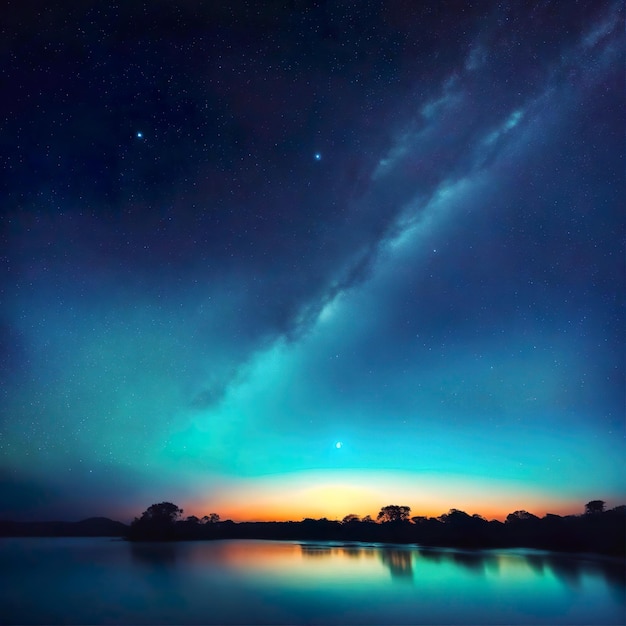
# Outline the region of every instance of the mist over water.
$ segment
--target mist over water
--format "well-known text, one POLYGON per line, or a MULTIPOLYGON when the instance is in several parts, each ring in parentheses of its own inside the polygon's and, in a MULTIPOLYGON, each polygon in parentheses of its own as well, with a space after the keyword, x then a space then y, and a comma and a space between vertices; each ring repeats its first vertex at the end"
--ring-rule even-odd
POLYGON ((626 611, 624 565, 618 561, 524 550, 469 551, 408 547, 257 541, 225 541, 160 544, 135 544, 105 538, 33 539, 0 539, 0 619, 2 624, 129 624, 581 624, 623 624, 626 611))

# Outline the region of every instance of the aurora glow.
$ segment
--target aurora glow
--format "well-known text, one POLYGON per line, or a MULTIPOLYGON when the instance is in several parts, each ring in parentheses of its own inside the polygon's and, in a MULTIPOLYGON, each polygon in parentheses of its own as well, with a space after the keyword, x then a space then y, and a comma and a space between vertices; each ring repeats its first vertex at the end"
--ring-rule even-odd
POLYGON ((614 506, 626 502, 626 426, 624 411, 624 50, 622 2, 587 1, 574 4, 482 3, 461 8, 435 3, 364 2, 358 12, 339 2, 296 12, 265 7, 253 21, 243 4, 232 3, 232 14, 179 2, 152 8, 46 8, 46 16, 16 11, 6 27, 14 53, 5 73, 9 96, 3 99, 2 229, 4 260, 1 286, 0 517, 19 519, 110 517, 128 520, 152 503, 170 499, 197 516, 213 511, 234 520, 373 515, 385 504, 411 505, 413 514, 437 515, 453 507, 499 519, 517 508, 540 513, 582 513, 584 502, 599 498, 614 506))

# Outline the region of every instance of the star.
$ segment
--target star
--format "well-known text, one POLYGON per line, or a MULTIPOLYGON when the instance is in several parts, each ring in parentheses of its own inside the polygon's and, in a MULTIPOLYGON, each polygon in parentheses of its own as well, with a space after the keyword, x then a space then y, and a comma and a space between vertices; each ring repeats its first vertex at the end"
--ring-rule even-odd
POLYGON ((316 161, 320 161, 322 157, 321 153, 318 152, 314 154, 314 158, 316 161))
POLYGON ((136 133, 136 137, 139 139, 142 139, 143 137, 143 132, 139 131, 136 133))

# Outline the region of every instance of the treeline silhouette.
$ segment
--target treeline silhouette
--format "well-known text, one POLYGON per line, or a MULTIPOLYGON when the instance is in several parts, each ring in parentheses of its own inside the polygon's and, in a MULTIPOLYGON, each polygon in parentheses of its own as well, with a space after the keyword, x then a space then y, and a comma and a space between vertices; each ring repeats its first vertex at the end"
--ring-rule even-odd
POLYGON ((619 556, 626 554, 626 506, 622 505, 610 510, 605 510, 605 503, 599 499, 586 504, 584 514, 564 516, 548 514, 541 518, 522 510, 509 514, 505 521, 491 520, 456 509, 452 509, 438 517, 410 516, 410 507, 395 505, 382 507, 376 519, 349 514, 341 521, 322 519, 282 522, 245 522, 221 521, 217 513, 201 518, 194 516, 183 518, 183 510, 169 502, 154 504, 130 524, 127 537, 130 541, 160 541, 230 539, 253 539, 319 541, 349 541, 373 543, 414 543, 425 546, 443 546, 469 548, 525 547, 566 552, 590 552, 619 556))

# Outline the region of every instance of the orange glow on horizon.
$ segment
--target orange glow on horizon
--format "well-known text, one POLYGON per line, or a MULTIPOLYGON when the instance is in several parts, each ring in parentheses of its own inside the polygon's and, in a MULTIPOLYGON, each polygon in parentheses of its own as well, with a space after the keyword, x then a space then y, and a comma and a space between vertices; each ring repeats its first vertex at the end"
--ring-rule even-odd
MULTIPOLYGON (((341 521, 346 515, 354 513, 360 517, 370 516, 375 521, 379 510, 387 504, 400 504, 397 502, 389 502, 370 507, 362 513, 347 509, 339 514, 335 514, 322 507, 311 508, 306 510, 266 507, 262 505, 258 505, 253 508, 244 506, 228 508, 210 508, 210 512, 218 512, 221 520, 231 520, 235 522, 276 522, 301 521, 306 518, 315 519, 324 518, 341 521)), ((570 505, 563 505, 556 507, 541 508, 529 506, 510 507, 506 509, 490 509, 478 505, 470 507, 455 506, 443 509, 425 508, 416 509, 411 504, 411 517, 418 516, 432 517, 436 518, 454 508, 462 510, 471 515, 478 514, 489 520, 494 520, 504 521, 509 514, 517 510, 526 510, 538 517, 542 517, 549 513, 563 516, 582 513, 577 502, 570 505)), ((198 516, 204 515, 208 509, 201 503, 190 502, 185 511, 199 511, 198 516)))
POLYGON ((200 517, 211 512, 217 512, 222 520, 229 519, 237 522, 252 521, 299 521, 305 518, 339 520, 348 514, 369 515, 375 520, 381 507, 391 504, 411 506, 411 516, 437 517, 453 508, 492 519, 503 521, 509 513, 519 510, 526 510, 540 517, 548 513, 563 515, 583 513, 584 503, 555 497, 542 493, 533 493, 519 486, 493 480, 489 482, 465 477, 415 476, 390 472, 386 474, 309 472, 292 476, 252 479, 231 485, 217 492, 210 498, 190 499, 184 503, 185 514, 194 513, 200 517))

